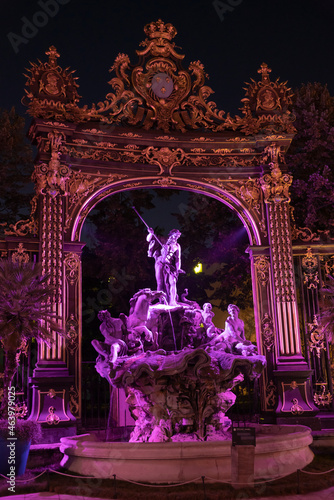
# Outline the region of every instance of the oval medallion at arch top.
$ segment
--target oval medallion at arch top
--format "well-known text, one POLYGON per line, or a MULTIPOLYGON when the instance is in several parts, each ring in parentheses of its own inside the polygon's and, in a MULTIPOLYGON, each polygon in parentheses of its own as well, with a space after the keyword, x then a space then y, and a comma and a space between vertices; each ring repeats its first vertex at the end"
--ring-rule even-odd
POLYGON ((115 182, 100 186, 86 198, 82 199, 82 203, 70 217, 67 222, 68 232, 72 241, 80 241, 82 228, 87 216, 94 207, 101 201, 110 196, 121 192, 139 189, 155 189, 164 188, 181 190, 196 193, 214 198, 223 203, 236 213, 246 229, 249 239, 251 245, 262 245, 261 230, 255 216, 242 200, 229 192, 217 186, 207 185, 201 182, 197 182, 192 179, 187 180, 167 177, 158 179, 156 177, 151 179, 133 178, 115 182))

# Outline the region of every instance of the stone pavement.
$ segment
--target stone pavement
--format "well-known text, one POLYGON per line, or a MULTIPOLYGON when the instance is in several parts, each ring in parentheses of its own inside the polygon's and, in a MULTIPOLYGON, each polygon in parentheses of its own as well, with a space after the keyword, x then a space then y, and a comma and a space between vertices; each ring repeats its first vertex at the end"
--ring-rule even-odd
MULTIPOLYGON (((73 500, 77 499, 84 500, 102 500, 97 497, 76 496, 63 494, 58 494, 50 492, 42 492, 38 493, 33 493, 22 495, 12 495, 3 497, 3 499, 20 500, 73 500)), ((271 497, 262 497, 250 498, 247 500, 334 500, 334 487, 321 491, 306 494, 298 495, 279 496, 271 497)), ((149 492, 146 498, 149 500, 149 492)), ((226 497, 225 500, 229 500, 226 497)), ((244 496, 241 498, 245 498, 244 496)), ((109 500, 113 500, 112 498, 109 500)))

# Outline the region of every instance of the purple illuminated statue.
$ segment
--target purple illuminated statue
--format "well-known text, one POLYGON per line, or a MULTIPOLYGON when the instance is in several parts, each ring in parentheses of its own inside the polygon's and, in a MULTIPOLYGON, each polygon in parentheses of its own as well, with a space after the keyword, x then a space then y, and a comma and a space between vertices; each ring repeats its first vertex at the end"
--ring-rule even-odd
POLYGON ((165 243, 162 239, 158 239, 151 227, 148 230, 147 240, 149 243, 148 256, 155 258, 155 273, 157 285, 157 290, 165 292, 167 299, 168 305, 177 305, 177 281, 179 273, 183 272, 181 269, 181 247, 177 241, 181 234, 179 230, 175 229, 171 230, 165 243))
POLYGON ((265 365, 265 358, 257 354, 255 346, 245 338, 244 323, 239 317, 239 308, 232 304, 228 306, 228 315, 224 330, 217 328, 213 322, 214 315, 211 304, 205 303, 202 308, 196 302, 187 299, 187 290, 179 297, 177 293, 177 282, 181 267, 181 250, 178 240, 181 234, 178 230, 172 230, 167 239, 159 239, 143 220, 148 230, 148 256, 154 257, 157 291, 146 288, 138 291, 130 301, 129 315, 121 314, 119 318, 111 318, 107 311, 100 312, 99 317, 102 321, 101 330, 106 342, 95 340, 91 342, 99 354, 96 363, 96 369, 113 387, 125 389, 129 408, 136 422, 129 441, 138 442, 219 440, 231 438, 228 429, 231 423, 226 414, 227 409, 234 404, 235 398, 232 388, 246 377, 253 379, 259 377, 265 365))

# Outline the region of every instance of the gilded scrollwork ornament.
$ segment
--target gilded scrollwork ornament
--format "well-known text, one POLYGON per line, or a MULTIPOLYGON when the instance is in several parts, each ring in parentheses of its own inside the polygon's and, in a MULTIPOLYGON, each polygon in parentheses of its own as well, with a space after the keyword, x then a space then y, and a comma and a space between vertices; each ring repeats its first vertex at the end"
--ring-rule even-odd
POLYGON ((65 274, 66 278, 70 285, 72 285, 72 286, 78 281, 79 277, 80 267, 81 263, 80 258, 77 254, 71 252, 66 255, 64 260, 65 268, 65 274))
POLYGON ((78 339, 78 321, 75 319, 74 314, 71 314, 69 319, 67 320, 66 325, 66 331, 67 343, 66 347, 70 354, 70 355, 74 355, 79 346, 78 339))
POLYGON ((300 415, 304 413, 304 411, 303 407, 299 404, 299 400, 297 398, 293 398, 292 403, 293 403, 290 410, 293 415, 300 415))
POLYGON ((72 385, 70 388, 69 395, 69 408, 73 416, 78 417, 79 415, 79 394, 77 389, 72 385))
POLYGON ((329 256, 325 261, 324 266, 326 277, 330 277, 328 276, 334 277, 334 255, 329 256))
POLYGON ((274 203, 289 202, 290 198, 289 189, 292 182, 292 176, 288 174, 283 173, 280 168, 277 164, 272 163, 270 166, 271 170, 270 174, 264 174, 260 179, 260 181, 264 195, 264 199, 265 203, 274 203))
POLYGON ((52 406, 50 406, 48 410, 48 414, 46 418, 47 423, 51 426, 52 425, 58 425, 61 419, 60 418, 56 413, 56 408, 52 406))
POLYGON ((319 286, 318 265, 318 261, 317 257, 312 253, 312 249, 309 247, 307 250, 306 254, 302 259, 301 263, 303 272, 304 279, 304 283, 308 289, 315 289, 319 286))
POLYGON ((259 179, 255 178, 250 178, 242 183, 239 188, 239 194, 242 199, 246 202, 249 207, 257 209, 259 212, 260 203, 262 199, 262 194, 261 185, 259 179))
POLYGON ((268 352, 270 352, 271 351, 273 347, 275 342, 274 337, 274 327, 272 319, 271 319, 267 313, 265 313, 264 317, 263 317, 261 322, 262 338, 263 344, 268 352))
POLYGON ((269 278, 270 265, 268 256, 256 256, 254 260, 254 264, 257 274, 257 279, 258 281, 263 287, 267 285, 269 278))
POLYGON ((281 147, 274 142, 272 142, 272 143, 265 147, 262 156, 263 161, 269 164, 278 165, 284 163, 285 163, 284 155, 282 151, 281 152, 281 147))
POLYGON ((184 151, 180 148, 175 149, 171 149, 167 147, 163 147, 158 149, 151 146, 143 151, 148 162, 158 165, 160 169, 158 175, 167 175, 172 176, 172 169, 176 166, 181 164, 183 159, 185 155, 184 151))
POLYGON ((48 141, 46 144, 46 150, 51 150, 51 157, 48 163, 42 163, 35 165, 35 169, 32 178, 35 181, 37 194, 48 195, 55 197, 58 195, 67 195, 66 183, 70 176, 70 170, 67 165, 61 164, 60 159, 63 149, 63 142, 65 138, 64 134, 56 130, 52 132, 48 133, 48 141))
POLYGON ((176 185, 176 182, 174 181, 169 177, 162 177, 157 180, 153 181, 153 184, 155 184, 163 187, 174 186, 176 185))
POLYGON ((25 264, 29 262, 30 258, 29 254, 24 247, 23 243, 22 242, 18 244, 18 247, 15 252, 13 252, 11 256, 12 262, 20 264, 25 264))
POLYGON ((14 224, 10 224, 8 228, 5 226, 4 232, 6 236, 19 236, 19 237, 31 235, 34 236, 37 234, 39 225, 38 222, 38 218, 34 218, 37 211, 37 203, 38 197, 36 194, 32 199, 30 203, 32 208, 30 216, 28 219, 20 220, 14 224))
POLYGON ((313 398, 316 405, 319 406, 325 407, 330 405, 333 399, 333 397, 328 389, 326 393, 326 383, 317 383, 316 385, 319 389, 314 393, 314 397, 313 398))
POLYGON ((320 358, 322 351, 326 350, 326 340, 324 328, 321 328, 315 315, 313 323, 308 323, 308 327, 310 336, 309 341, 310 352, 315 351, 317 357, 320 358))
POLYGON ((266 388, 265 400, 267 409, 272 409, 275 407, 277 398, 277 388, 273 380, 270 380, 267 385, 266 388))

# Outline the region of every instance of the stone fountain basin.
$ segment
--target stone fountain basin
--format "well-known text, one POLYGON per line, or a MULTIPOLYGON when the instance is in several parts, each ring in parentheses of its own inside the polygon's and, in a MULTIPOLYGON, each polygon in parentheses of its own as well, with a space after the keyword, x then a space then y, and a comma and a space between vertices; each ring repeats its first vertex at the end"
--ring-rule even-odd
MULTIPOLYGON (((64 455, 61 465, 71 471, 82 475, 100 478, 112 478, 114 474, 119 479, 137 481, 145 483, 175 483, 199 479, 204 476, 209 480, 231 481, 231 440, 217 441, 147 443, 99 442, 93 434, 87 434, 70 437, 61 438, 60 450, 64 455)), ((313 454, 309 447, 312 442, 311 428, 300 425, 253 425, 256 429, 256 438, 254 474, 255 480, 276 478, 287 475, 303 468, 313 460, 313 454)))

